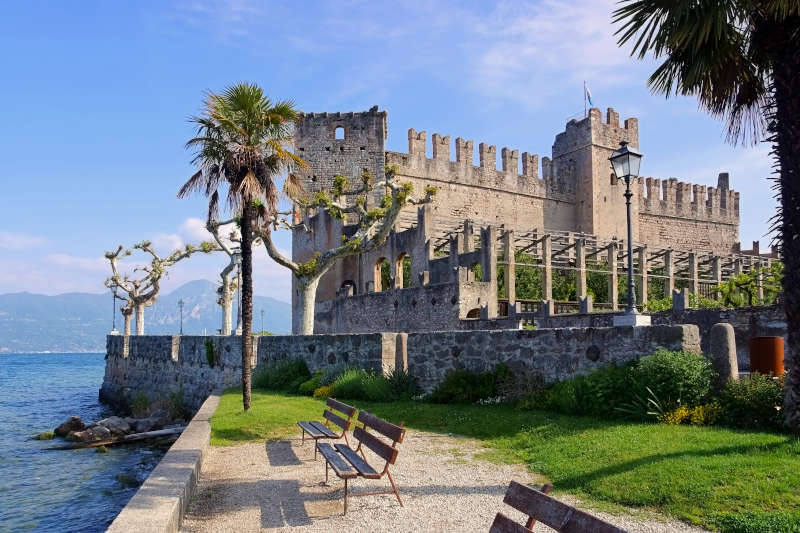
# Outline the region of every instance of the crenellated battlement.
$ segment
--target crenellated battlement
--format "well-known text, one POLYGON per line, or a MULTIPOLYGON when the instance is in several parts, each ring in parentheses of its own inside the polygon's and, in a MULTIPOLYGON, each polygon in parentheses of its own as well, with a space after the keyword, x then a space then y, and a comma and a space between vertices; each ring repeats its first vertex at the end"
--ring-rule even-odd
MULTIPOLYGON (((546 177, 552 175, 545 167, 540 175, 539 166, 539 155, 522 152, 504 146, 500 151, 500 168, 498 168, 497 146, 482 142, 478 144, 478 164, 475 165, 474 141, 457 137, 454 142, 455 159, 451 158, 451 137, 435 133, 431 134, 432 158, 427 158, 427 132, 413 129, 408 129, 408 154, 386 151, 386 165, 397 165, 399 175, 417 178, 432 182, 439 181, 464 185, 486 187, 511 193, 545 197, 556 197, 563 200, 567 198, 567 192, 547 181, 546 177)), ((549 167, 550 159, 545 157, 542 164, 549 167)))
POLYGON ((739 225, 739 193, 728 188, 730 178, 726 172, 718 176, 718 187, 713 187, 683 182, 675 178, 661 179, 649 177, 638 180, 637 186, 639 194, 639 213, 650 215, 689 218, 696 220, 739 225))

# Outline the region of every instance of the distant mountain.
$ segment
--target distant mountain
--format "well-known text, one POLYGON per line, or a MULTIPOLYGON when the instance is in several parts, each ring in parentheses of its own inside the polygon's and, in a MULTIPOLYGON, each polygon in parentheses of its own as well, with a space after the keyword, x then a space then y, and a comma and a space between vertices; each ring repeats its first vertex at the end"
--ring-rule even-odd
MULTIPOLYGON (((0 294, 0 353, 49 351, 58 352, 101 352, 105 350, 105 336, 112 328, 112 300, 110 294, 71 293, 51 296, 24 293, 0 294)), ((206 280, 197 280, 185 284, 168 293, 160 295, 156 303, 145 310, 145 332, 149 334, 178 334, 180 327, 180 312, 178 301, 184 300, 183 321, 184 334, 216 333, 221 324, 221 308, 217 303, 216 284, 206 280)), ((274 333, 288 333, 291 329, 291 304, 268 297, 254 296, 253 330, 261 330, 261 310, 263 309, 263 328, 274 333)), ((115 306, 117 329, 121 331, 123 324, 118 301, 115 306)), ((234 303, 234 327, 236 323, 237 309, 234 303)))

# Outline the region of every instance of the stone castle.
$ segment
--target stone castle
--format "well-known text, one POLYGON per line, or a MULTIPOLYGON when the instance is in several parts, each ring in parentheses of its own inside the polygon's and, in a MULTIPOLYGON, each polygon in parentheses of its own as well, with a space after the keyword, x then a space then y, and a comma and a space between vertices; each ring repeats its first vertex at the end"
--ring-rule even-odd
MULTIPOLYGON (((365 112, 303 114, 295 132, 295 151, 310 164, 303 183, 310 192, 331 188, 335 175, 358 176, 365 169, 381 177, 387 164, 397 167, 397 181, 412 183, 418 192, 428 185, 439 187, 435 202, 421 211, 407 208, 386 245, 364 256, 346 258, 324 277, 318 291, 317 332, 408 331, 431 329, 462 329, 464 318, 494 319, 514 313, 514 252, 522 250, 534 255, 546 281, 542 301, 551 300, 550 269, 575 270, 578 284, 576 306, 586 295, 587 260, 602 261, 609 273, 609 308, 617 309, 616 279, 625 263, 623 239, 627 234, 622 182, 615 179, 608 158, 622 140, 639 147, 638 120, 632 117, 620 124, 619 114, 610 107, 604 116, 594 107, 583 120, 569 120, 564 131, 556 135, 549 158, 525 152, 502 148, 498 170, 496 145, 478 144, 478 165, 474 160, 474 141, 455 138, 455 161, 451 157, 451 137, 432 134, 432 158, 426 157, 427 132, 408 131, 408 153, 386 151, 388 113, 375 107, 365 112), (498 251, 505 269, 506 302, 497 299, 498 251), (391 269, 391 287, 381 286, 380 264, 386 259, 391 269), (410 260, 410 279, 403 279, 403 261, 410 260), (395 320, 403 309, 409 310, 408 320, 395 320), (479 281, 474 277, 475 264, 481 265, 479 281), (360 319, 345 316, 358 308, 360 319), (438 302, 440 310, 431 314, 438 302)), ((674 178, 635 180, 633 203, 633 239, 636 247, 640 302, 647 301, 647 277, 665 279, 665 297, 680 285, 695 293, 766 260, 757 251, 742 251, 739 242, 739 193, 730 189, 728 173, 719 174, 716 187, 681 182, 674 178)), ((312 234, 296 231, 293 237, 293 259, 305 262, 317 251, 336 245, 347 229, 322 213, 311 217, 312 234)), ((371 202, 380 201, 381 190, 371 202)))

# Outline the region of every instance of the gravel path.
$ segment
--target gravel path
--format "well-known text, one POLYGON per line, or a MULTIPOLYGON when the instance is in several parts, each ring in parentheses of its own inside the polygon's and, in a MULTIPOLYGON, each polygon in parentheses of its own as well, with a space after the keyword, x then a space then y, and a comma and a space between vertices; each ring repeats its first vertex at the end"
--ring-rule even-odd
MULTIPOLYGON (((331 472, 328 485, 324 485, 325 469, 323 459, 313 460, 313 446, 309 440, 302 447, 300 437, 265 443, 253 443, 231 447, 211 447, 204 462, 197 490, 184 519, 181 531, 186 533, 276 531, 376 531, 399 532, 446 531, 487 532, 498 510, 524 523, 522 515, 501 502, 510 479, 532 484, 538 481, 523 465, 500 465, 473 458, 483 449, 477 441, 444 435, 409 431, 401 446, 397 462, 391 470, 406 507, 400 507, 393 494, 350 498, 347 515, 343 517, 343 482, 331 472)), ((591 512, 631 532, 704 532, 679 522, 667 522, 646 518, 591 512)), ((351 482, 352 493, 389 489, 388 478, 377 480, 357 479, 351 482)), ((540 524, 533 531, 553 531, 540 524)), ((575 504, 576 500, 559 495, 560 499, 575 504)), ((382 465, 368 454, 371 464, 382 465)))

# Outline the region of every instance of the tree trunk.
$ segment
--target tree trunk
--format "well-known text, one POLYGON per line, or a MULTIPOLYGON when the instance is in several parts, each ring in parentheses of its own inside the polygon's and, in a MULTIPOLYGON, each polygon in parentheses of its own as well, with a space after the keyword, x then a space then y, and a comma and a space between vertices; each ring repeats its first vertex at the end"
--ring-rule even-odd
POLYGON ((124 325, 124 335, 128 336, 131 335, 131 328, 132 312, 127 312, 129 313, 123 313, 124 325))
POLYGON ((307 335, 312 335, 314 331, 315 302, 316 294, 320 279, 319 277, 311 281, 303 280, 296 280, 295 284, 297 293, 297 302, 296 317, 299 322, 300 326, 299 330, 295 332, 296 334, 307 335))
POLYGON ((145 305, 142 303, 136 305, 136 325, 137 335, 144 335, 144 317, 145 305))
POLYGON ((251 359, 253 338, 251 334, 252 322, 252 215, 253 209, 249 199, 247 199, 242 210, 241 252, 242 278, 241 289, 242 341, 242 382, 243 406, 245 411, 249 410, 251 403, 251 359))
MULTIPOLYGON (((785 308, 788 331, 788 354, 785 363, 787 373, 784 409, 788 425, 796 433, 800 434, 800 237, 800 158, 800 74, 800 56, 796 37, 793 42, 782 44, 782 52, 773 63, 773 78, 775 90, 775 115, 772 127, 776 146, 775 152, 779 165, 779 173, 781 216, 780 224, 781 240, 781 257, 785 264, 783 283, 785 308)), ((793 17, 796 28, 797 18, 793 17)))
POLYGON ((221 334, 225 336, 231 335, 232 327, 232 311, 233 295, 231 289, 230 275, 226 275, 222 277, 222 304, 223 312, 221 330, 221 334))

